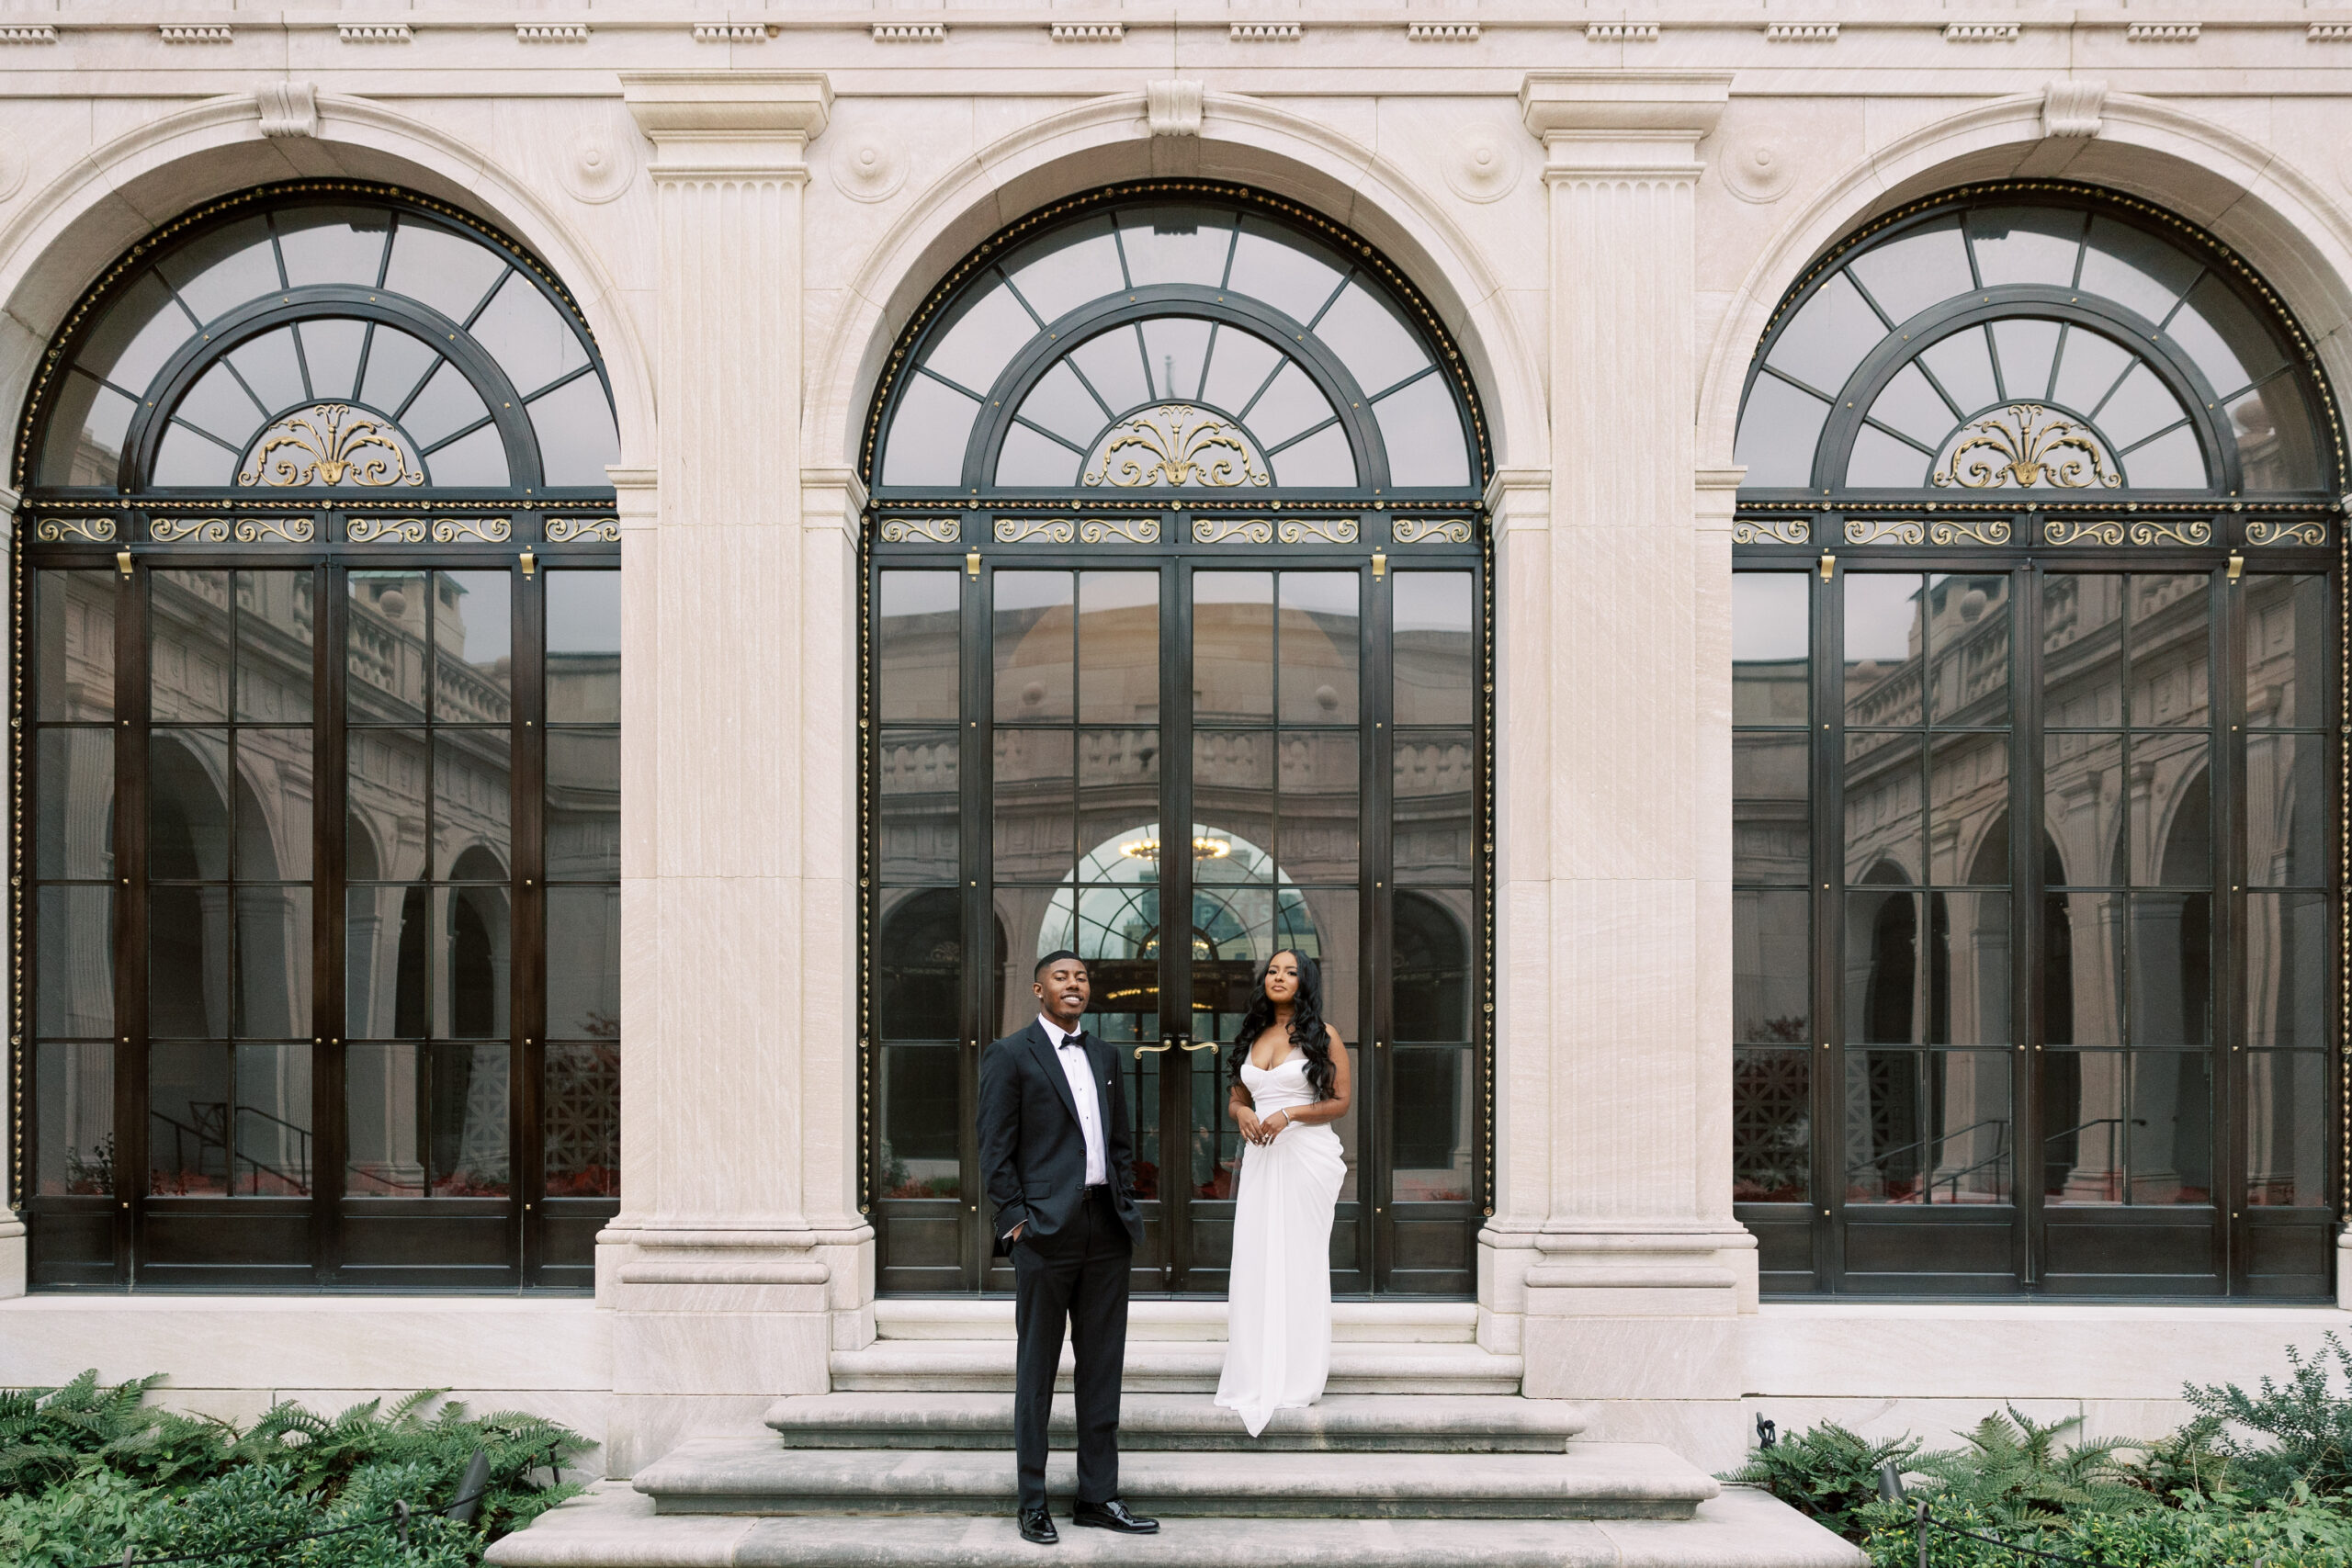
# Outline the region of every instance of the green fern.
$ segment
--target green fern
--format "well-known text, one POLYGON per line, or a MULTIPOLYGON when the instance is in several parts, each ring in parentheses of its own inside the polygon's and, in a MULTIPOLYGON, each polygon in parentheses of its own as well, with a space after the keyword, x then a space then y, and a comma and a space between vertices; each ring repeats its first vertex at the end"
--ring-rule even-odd
POLYGON ((2075 1513, 2124 1513, 2156 1505, 2156 1499, 2135 1483, 2121 1452, 2139 1446, 2124 1439, 2103 1439, 2062 1446, 2063 1436, 2082 1423, 2079 1416, 2042 1424, 2011 1407, 1987 1416, 1964 1436, 1965 1449, 1921 1456, 1917 1464, 1939 1501, 1966 1506, 2002 1524, 2041 1524, 2075 1513))
POLYGON ((1855 1515, 1875 1497, 1881 1466, 1892 1462, 1900 1473, 1910 1467, 1923 1445, 1907 1435, 1887 1442, 1874 1442, 1836 1423, 1826 1422, 1781 1438, 1776 1445, 1753 1450, 1743 1466, 1718 1478, 1730 1483, 1758 1487, 1849 1539, 1860 1540, 1862 1529, 1855 1515))
POLYGON ((2352 1495, 2352 1351, 2335 1332, 2323 1336, 2323 1349, 2307 1359, 2296 1347, 2286 1348, 2292 1375, 2283 1387, 2266 1375, 2253 1395, 2234 1384, 2184 1386, 2184 1398, 2213 1425, 2211 1446, 2231 1461, 2233 1479, 2253 1495, 2267 1497, 2286 1496, 2299 1481, 2321 1496, 2352 1495), (2237 1436, 2234 1427, 2268 1440, 2252 1443, 2237 1436), (2338 1393, 2330 1362, 2345 1380, 2345 1390, 2338 1393))

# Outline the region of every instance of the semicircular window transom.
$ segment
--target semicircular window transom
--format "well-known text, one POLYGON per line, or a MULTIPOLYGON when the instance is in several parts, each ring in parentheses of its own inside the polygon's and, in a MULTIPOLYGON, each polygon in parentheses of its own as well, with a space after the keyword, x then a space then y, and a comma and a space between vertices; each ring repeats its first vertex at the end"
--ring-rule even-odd
POLYGON ((1789 295, 1751 369, 1735 451, 1747 470, 1743 491, 1830 496, 1894 492, 2045 492, 2055 502, 2122 491, 2216 495, 2323 493, 2333 490, 2336 460, 2301 337, 2244 264, 2186 225, 2086 188, 2039 186, 1956 193, 1918 204, 1838 251, 1789 295))
POLYGON ((569 301, 530 257, 474 224, 390 194, 356 194, 339 192, 233 200, 127 261, 67 330, 64 363, 45 389, 29 480, 40 489, 188 491, 605 491, 618 446, 612 405, 594 344, 569 301))
POLYGON ((1238 191, 1231 201, 1136 197, 1088 203, 1079 214, 989 248, 954 281, 884 396, 876 486, 903 494, 1181 491, 1476 493, 1486 467, 1458 359, 1425 308, 1375 256, 1335 230, 1323 237, 1238 191))

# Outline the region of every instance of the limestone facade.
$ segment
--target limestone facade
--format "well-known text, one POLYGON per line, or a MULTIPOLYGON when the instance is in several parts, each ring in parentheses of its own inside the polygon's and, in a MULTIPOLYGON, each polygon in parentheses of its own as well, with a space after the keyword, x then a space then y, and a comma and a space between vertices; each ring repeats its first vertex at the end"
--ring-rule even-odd
POLYGON ((2184 1379, 2255 1376, 2340 1320, 2332 1307, 1758 1303, 1755 1242, 1732 1215, 1731 578, 1735 429, 1748 361, 1790 284, 1838 237, 1908 198, 1973 180, 2061 176, 2136 196, 2210 230, 2271 280, 2339 388, 2352 383, 2352 9, 2281 4, 1925 6, 1879 0, 1619 7, 1492 3, 697 7, 673 0, 431 7, 353 0, 340 10, 17 3, 0 14, 0 402, 18 409, 56 327, 100 272, 158 224, 211 197, 295 176, 382 180, 478 213, 532 248, 576 298, 604 355, 619 423, 624 645, 622 1210, 599 1238, 594 1300, 24 1297, 22 1223, 1 1218, 0 1383, 167 1371, 190 1404, 248 1411, 261 1398, 453 1384, 475 1399, 542 1407, 598 1434, 616 1474, 659 1456, 677 1435, 753 1429, 772 1396, 826 1389, 829 1356, 874 1340, 874 1232, 859 1208, 857 641, 868 403, 903 325, 948 269, 999 227, 1054 199, 1143 175, 1236 181, 1307 205, 1381 248, 1435 305, 1471 363, 1493 446, 1497 665, 1496 1210, 1480 1238, 1478 1342, 1523 1359, 1530 1395, 1603 1402, 1600 1427, 1726 1463, 1754 1415, 1941 1428, 2003 1399, 2086 1411, 2102 1432, 2156 1420, 2184 1379))

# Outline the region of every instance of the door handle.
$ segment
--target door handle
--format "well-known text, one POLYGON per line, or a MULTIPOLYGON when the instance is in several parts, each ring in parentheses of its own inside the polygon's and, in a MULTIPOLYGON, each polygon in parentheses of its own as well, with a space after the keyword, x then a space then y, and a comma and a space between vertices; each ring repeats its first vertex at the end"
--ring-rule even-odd
POLYGON ((1196 1043, 1186 1043, 1182 1048, 1188 1053, 1196 1051, 1216 1049, 1220 1043, 1214 1041, 1208 1041, 1196 1043))
POLYGON ((1138 1060, 1144 1054, 1162 1054, 1173 1048, 1175 1044, 1174 1036, 1165 1037, 1162 1043, 1156 1045, 1137 1045, 1134 1051, 1134 1057, 1138 1060))

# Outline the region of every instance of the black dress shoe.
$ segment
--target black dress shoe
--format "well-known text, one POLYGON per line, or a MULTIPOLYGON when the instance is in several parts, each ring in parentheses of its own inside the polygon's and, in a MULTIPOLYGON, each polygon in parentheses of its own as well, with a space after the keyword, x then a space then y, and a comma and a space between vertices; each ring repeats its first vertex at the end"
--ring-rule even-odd
POLYGON ((1034 1510, 1022 1510, 1018 1517, 1020 1533, 1024 1540, 1036 1544, 1052 1545, 1058 1544, 1058 1534, 1047 1510, 1043 1507, 1034 1510))
POLYGON ((1135 1515, 1119 1500, 1114 1498, 1100 1504, 1077 1504, 1072 1517, 1073 1525, 1101 1528, 1129 1534, 1152 1534, 1159 1531, 1159 1520, 1135 1515))

